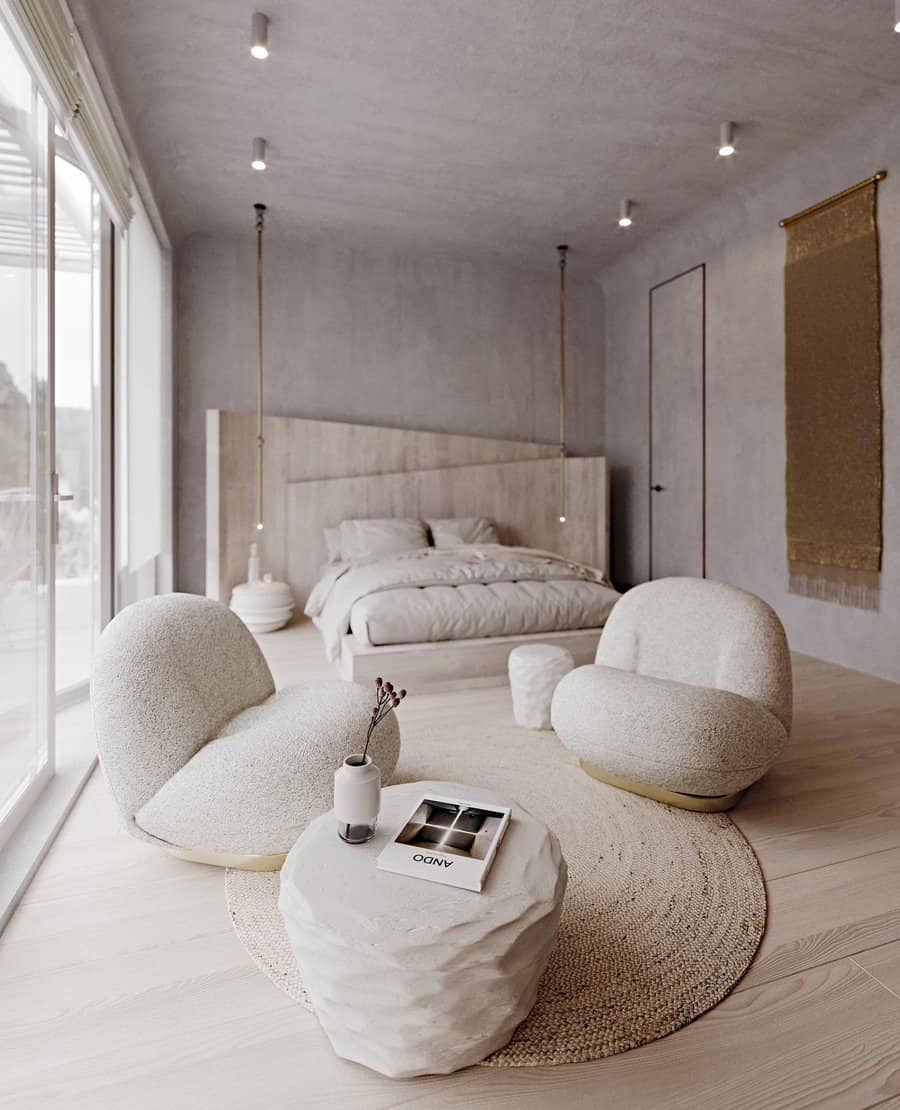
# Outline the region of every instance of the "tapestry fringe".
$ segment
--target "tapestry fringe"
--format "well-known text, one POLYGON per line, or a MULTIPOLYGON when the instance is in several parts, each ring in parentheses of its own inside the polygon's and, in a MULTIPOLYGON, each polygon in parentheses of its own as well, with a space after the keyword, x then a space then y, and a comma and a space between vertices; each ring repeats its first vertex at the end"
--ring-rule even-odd
POLYGON ((790 564, 788 590, 792 594, 870 611, 878 611, 880 607, 880 574, 871 572, 860 572, 834 567, 813 567, 801 564, 790 564))

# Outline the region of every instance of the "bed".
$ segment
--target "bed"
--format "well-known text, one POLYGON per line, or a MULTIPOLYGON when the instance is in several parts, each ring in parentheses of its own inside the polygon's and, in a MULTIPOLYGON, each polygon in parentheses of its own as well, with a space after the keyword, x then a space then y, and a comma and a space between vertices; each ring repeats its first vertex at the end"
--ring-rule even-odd
MULTIPOLYGON (((322 633, 326 650, 344 678, 363 682, 385 673, 418 690, 456 682, 493 683, 505 679, 509 650, 523 643, 548 642, 568 648, 578 663, 592 661, 606 616, 618 596, 608 583, 608 469, 604 457, 559 458, 558 448, 548 445, 280 418, 267 424, 266 521, 262 550, 263 570, 289 583, 297 602, 322 633), (400 520, 411 530, 401 550, 325 540, 346 528, 392 527, 400 520), (491 520, 491 532, 453 532, 460 521, 491 520), (566 522, 560 520, 560 471, 564 473, 568 507, 566 522)), ((245 416, 218 412, 208 419, 207 516, 207 591, 225 600, 244 572, 248 537, 260 539, 252 530, 252 490, 247 484, 245 416)))
POLYGON ((328 657, 346 670, 354 656, 367 654, 385 657, 365 649, 517 637, 523 641, 536 635, 582 632, 589 655, 618 595, 599 571, 546 551, 491 544, 441 548, 428 547, 380 557, 337 562, 327 568, 311 593, 305 610, 321 632, 328 657))
POLYGON ((486 518, 428 521, 402 518, 350 520, 324 530, 331 561, 311 591, 305 610, 322 635, 326 654, 348 678, 370 678, 372 670, 387 670, 394 661, 403 669, 405 683, 411 665, 420 681, 444 679, 490 677, 503 672, 510 647, 537 639, 566 644, 580 662, 592 659, 603 624, 619 596, 602 571, 546 550, 501 544, 494 522, 486 518), (466 654, 453 649, 464 644, 466 654))

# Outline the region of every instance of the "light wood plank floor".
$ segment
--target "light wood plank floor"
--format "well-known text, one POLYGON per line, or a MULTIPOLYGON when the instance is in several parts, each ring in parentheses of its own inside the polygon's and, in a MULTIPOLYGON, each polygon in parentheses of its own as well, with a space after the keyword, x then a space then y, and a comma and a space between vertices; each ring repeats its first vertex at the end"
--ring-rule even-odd
MULTIPOLYGON (((253 967, 228 924, 221 871, 180 862, 120 832, 101 776, 93 777, 0 942, 0 1107, 101 1110, 228 1110, 436 1108, 526 1110, 541 1108, 759 1108, 900 1106, 900 686, 808 658, 795 659, 796 704, 794 741, 771 774, 748 794, 733 816, 763 861, 770 902, 769 928, 757 959, 736 991, 711 1013, 665 1039, 605 1061, 557 1068, 471 1069, 447 1078, 391 1082, 334 1057, 314 1018, 290 1002, 253 967)), ((480 688, 411 697, 404 706, 404 727, 411 728, 449 714, 463 728, 512 717, 507 689, 480 688)), ((262 639, 279 684, 330 674, 317 638, 307 626, 262 639)))

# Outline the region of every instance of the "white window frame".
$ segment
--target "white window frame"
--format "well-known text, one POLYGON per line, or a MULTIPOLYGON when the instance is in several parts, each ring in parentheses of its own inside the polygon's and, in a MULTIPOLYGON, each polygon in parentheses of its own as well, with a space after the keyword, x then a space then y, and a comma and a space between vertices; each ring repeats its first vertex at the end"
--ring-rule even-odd
MULTIPOLYGON (((50 223, 49 259, 55 255, 52 221, 55 199, 52 181, 54 150, 53 118, 64 128, 80 163, 101 196, 106 216, 102 232, 101 396, 100 409, 101 465, 101 547, 108 557, 101 576, 101 623, 108 621, 139 585, 146 592, 146 575, 139 584, 120 574, 123 563, 127 569, 127 545, 123 545, 123 522, 127 533, 127 502, 121 499, 126 486, 116 460, 127 457, 127 392, 126 294, 126 238, 135 176, 142 183, 141 197, 163 252, 163 355, 161 408, 164 440, 162 455, 162 552, 152 561, 153 592, 171 591, 174 565, 173 425, 173 291, 171 246, 128 132, 115 122, 70 14, 61 0, 0 0, 0 22, 9 31, 37 82, 50 113, 48 211, 50 223)), ((15 820, 4 830, 5 843, 0 843, 0 931, 4 926, 97 763, 89 715, 73 727, 77 734, 68 737, 54 769, 52 728, 47 765, 20 795, 15 820)), ((53 307, 51 295, 48 324, 52 343, 53 307)), ((51 660, 50 691, 54 690, 51 660)))

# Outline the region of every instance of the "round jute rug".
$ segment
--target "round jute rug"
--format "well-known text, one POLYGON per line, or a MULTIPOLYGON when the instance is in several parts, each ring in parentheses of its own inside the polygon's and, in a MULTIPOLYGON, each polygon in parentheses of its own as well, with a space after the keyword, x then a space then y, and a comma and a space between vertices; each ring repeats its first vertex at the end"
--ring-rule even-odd
MULTIPOLYGON (((538 1001, 509 1043, 482 1062, 488 1066, 525 1066, 585 1061, 615 1054, 661 1037, 690 1022, 722 999, 735 985, 748 966, 763 936, 766 916, 765 888, 755 854, 727 816, 689 813, 626 793, 589 778, 551 732, 535 733, 495 720, 482 727, 421 726, 404 730, 402 756, 394 782, 439 779, 476 784, 513 798, 557 832, 570 871, 557 946, 541 982, 538 1001)), ((261 970, 294 1000, 310 1008, 277 906, 279 875, 229 870, 226 877, 227 903, 237 934, 261 970)))

